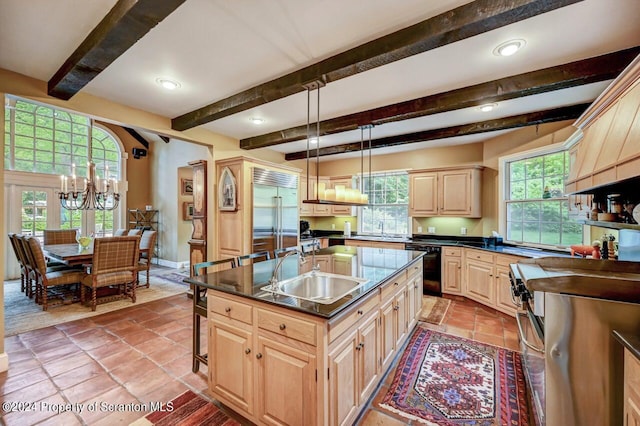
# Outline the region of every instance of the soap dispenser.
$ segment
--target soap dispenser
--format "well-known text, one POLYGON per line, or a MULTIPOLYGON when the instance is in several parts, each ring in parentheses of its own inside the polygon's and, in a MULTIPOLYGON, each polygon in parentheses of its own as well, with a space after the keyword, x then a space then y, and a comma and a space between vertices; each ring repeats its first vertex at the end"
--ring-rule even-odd
POLYGON ((346 237, 350 237, 351 235, 351 223, 347 221, 345 221, 344 226, 344 236, 346 237))

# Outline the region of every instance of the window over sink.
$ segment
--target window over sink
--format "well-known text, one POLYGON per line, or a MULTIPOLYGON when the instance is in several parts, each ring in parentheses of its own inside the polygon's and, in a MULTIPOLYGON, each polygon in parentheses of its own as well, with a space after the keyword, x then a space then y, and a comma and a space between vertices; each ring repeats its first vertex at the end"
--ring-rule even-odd
POLYGON ((552 248, 565 247, 583 242, 583 225, 570 219, 568 198, 564 193, 564 183, 569 171, 569 153, 558 144, 553 146, 517 154, 502 158, 500 171, 503 181, 503 203, 501 225, 503 226, 506 242, 521 243, 552 248))
POLYGON ((369 235, 406 236, 409 232, 408 210, 409 202, 409 179, 406 171, 399 171, 395 172, 372 173, 370 178, 366 173, 363 177, 362 193, 368 194, 369 206, 358 207, 357 213, 358 217, 358 233, 362 235, 369 235))

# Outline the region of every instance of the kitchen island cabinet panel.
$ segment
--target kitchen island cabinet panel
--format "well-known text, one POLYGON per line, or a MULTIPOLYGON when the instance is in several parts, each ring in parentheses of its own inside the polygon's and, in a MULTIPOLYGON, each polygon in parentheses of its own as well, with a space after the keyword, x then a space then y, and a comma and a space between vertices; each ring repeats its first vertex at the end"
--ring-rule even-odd
POLYGON ((458 295, 463 295, 462 286, 462 249, 457 247, 453 248, 447 247, 443 249, 442 264, 442 283, 443 293, 458 295))

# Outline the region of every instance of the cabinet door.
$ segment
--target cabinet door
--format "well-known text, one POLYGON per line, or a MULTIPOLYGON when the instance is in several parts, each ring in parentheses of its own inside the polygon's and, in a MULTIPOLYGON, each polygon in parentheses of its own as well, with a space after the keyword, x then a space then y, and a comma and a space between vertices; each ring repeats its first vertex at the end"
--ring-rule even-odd
POLYGON ((438 176, 440 180, 439 187, 439 215, 466 216, 471 213, 471 172, 467 170, 455 171, 440 172, 438 176))
POLYGON ((208 361, 209 377, 209 387, 212 392, 227 399, 237 407, 241 408, 249 414, 253 414, 253 369, 251 349, 251 332, 246 331, 215 320, 210 320, 208 361))
POLYGON ((509 276, 509 268, 504 266, 496 266, 495 270, 496 272, 496 283, 497 287, 496 292, 496 309, 515 317, 517 309, 517 307, 512 301, 510 277, 509 276))
POLYGON ((409 215, 418 217, 433 216, 438 215, 438 209, 437 172, 431 173, 418 173, 410 175, 409 194, 410 199, 409 210, 409 215))
POLYGON ((392 360, 394 353, 396 337, 396 331, 394 325, 395 308, 394 298, 392 298, 382 305, 380 311, 381 354, 383 368, 392 360))
POLYGON ((352 257, 347 255, 348 256, 340 255, 333 255, 332 257, 333 273, 343 275, 352 276, 352 257))
POLYGON ((370 316, 359 328, 358 343, 361 349, 357 349, 359 353, 358 379, 359 397, 359 403, 364 404, 376 387, 380 370, 379 361, 380 363, 379 348, 379 329, 378 314, 370 316))
POLYGON ((333 271, 333 267, 331 259, 332 259, 332 256, 326 255, 328 256, 316 256, 316 264, 320 266, 320 271, 330 273, 334 272, 333 271))
POLYGON ((493 265, 478 261, 471 260, 467 260, 466 275, 466 283, 467 287, 466 292, 466 296, 479 302, 491 307, 495 307, 495 290, 493 272, 493 265))
POLYGON ((460 257, 453 257, 443 256, 443 293, 462 295, 461 278, 461 267, 462 263, 460 257))
POLYGON ((256 357, 258 373, 258 389, 265 390, 256 396, 259 398, 258 419, 266 424, 279 425, 283 424, 292 425, 317 424, 316 411, 316 360, 315 355, 293 347, 299 344, 292 342, 288 345, 273 341, 267 336, 258 335, 258 350, 256 357))
POLYGON ((329 382, 330 402, 331 424, 337 425, 350 424, 350 421, 358 410, 359 402, 359 392, 357 386, 357 364, 358 350, 355 349, 359 344, 357 330, 354 330, 350 335, 344 338, 344 342, 329 354, 329 365, 330 377, 329 382))
POLYGON ((313 215, 313 209, 314 205, 312 204, 303 203, 302 201, 308 199, 308 195, 307 178, 301 176, 299 185, 300 201, 300 216, 309 216, 313 215))
POLYGON ((406 291, 407 298, 406 303, 407 318, 406 316, 407 329, 411 329, 415 321, 416 314, 415 310, 416 308, 416 295, 414 287, 415 283, 414 279, 410 279, 407 284, 406 291))
POLYGON ((398 349, 407 332, 408 328, 407 319, 407 293, 406 287, 396 294, 394 301, 395 304, 394 309, 395 314, 394 317, 394 324, 396 332, 395 340, 394 345, 394 349, 398 349))

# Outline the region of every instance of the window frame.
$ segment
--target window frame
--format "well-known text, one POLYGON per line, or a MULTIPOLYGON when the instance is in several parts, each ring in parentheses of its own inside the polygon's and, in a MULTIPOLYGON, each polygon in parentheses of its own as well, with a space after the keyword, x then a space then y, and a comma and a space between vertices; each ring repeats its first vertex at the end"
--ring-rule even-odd
MULTIPOLYGON (((498 227, 500 235, 504 236, 504 242, 515 245, 519 245, 561 251, 570 251, 569 246, 561 246, 553 244, 547 244, 526 242, 512 241, 507 239, 507 207, 509 203, 508 197, 510 188, 510 172, 508 164, 512 162, 569 151, 569 148, 565 142, 561 142, 504 156, 498 158, 499 192, 498 227)), ((589 231, 582 227, 582 241, 590 239, 589 231)), ((569 200, 568 196, 564 195, 563 197, 557 197, 551 199, 553 200, 569 200)), ((540 199, 530 199, 534 201, 540 199)), ((529 199, 523 199, 524 202, 529 199)))
MULTIPOLYGON (((411 235, 411 227, 409 221, 409 187, 408 170, 390 170, 386 171, 373 172, 369 174, 357 174, 357 180, 358 188, 360 188, 360 183, 362 178, 369 178, 370 175, 373 178, 382 176, 399 175, 405 175, 407 179, 407 186, 406 203, 393 203, 375 204, 376 207, 405 207, 405 216, 407 220, 407 233, 390 233, 385 231, 385 235, 390 237, 395 236, 402 237, 411 235)), ((369 206, 358 206, 356 211, 357 223, 357 231, 359 235, 366 235, 375 236, 380 235, 380 232, 371 232, 363 231, 364 219, 363 221, 364 208, 369 206)), ((362 179, 363 184, 361 190, 362 194, 369 194, 369 203, 372 204, 375 198, 365 186, 362 179)))

